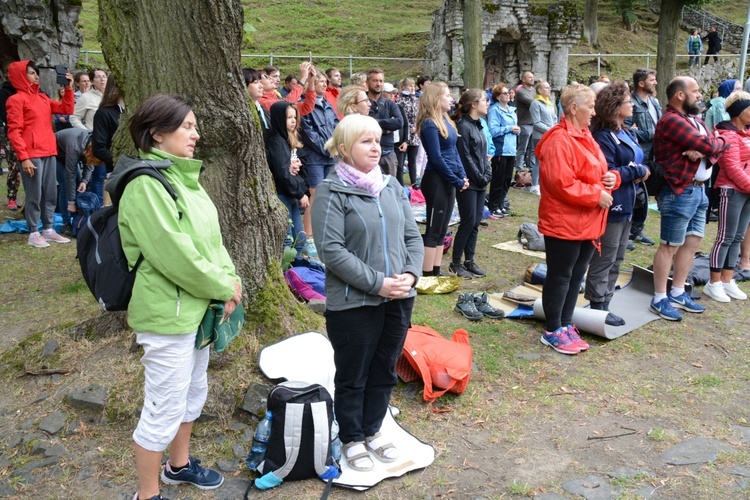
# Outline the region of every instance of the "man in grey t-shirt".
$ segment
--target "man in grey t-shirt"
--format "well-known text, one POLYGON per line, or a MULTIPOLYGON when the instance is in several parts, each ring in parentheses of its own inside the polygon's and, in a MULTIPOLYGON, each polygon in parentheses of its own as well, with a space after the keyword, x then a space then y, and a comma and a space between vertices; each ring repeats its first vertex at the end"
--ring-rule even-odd
POLYGON ((521 170, 525 166, 531 169, 535 161, 534 152, 530 150, 530 139, 533 132, 533 124, 530 113, 530 107, 536 95, 534 87, 534 74, 530 71, 525 71, 522 76, 522 85, 517 89, 515 99, 518 122, 521 131, 518 137, 515 168, 521 170))

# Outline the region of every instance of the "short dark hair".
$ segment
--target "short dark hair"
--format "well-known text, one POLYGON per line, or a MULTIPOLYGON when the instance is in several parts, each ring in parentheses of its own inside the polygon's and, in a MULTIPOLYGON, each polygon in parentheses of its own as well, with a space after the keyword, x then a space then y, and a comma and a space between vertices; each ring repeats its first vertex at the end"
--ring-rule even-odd
POLYGON ((154 134, 174 132, 181 126, 185 118, 192 110, 192 102, 187 98, 177 95, 155 94, 143 102, 136 110, 130 119, 129 130, 136 148, 148 153, 154 148, 154 134))
POLYGON ((33 69, 37 72, 38 75, 39 71, 35 61, 31 60, 32 61, 29 61, 26 67, 27 68, 31 67, 33 69))
POLYGON ((674 77, 667 87, 666 92, 666 96, 668 101, 672 99, 676 94, 677 92, 681 91, 685 92, 687 89, 687 78, 683 76, 674 77))
POLYGON ((428 81, 432 81, 431 77, 427 75, 423 75, 418 77, 416 83, 418 88, 422 88, 424 84, 428 81))
POLYGON ((75 73, 74 77, 74 81, 77 85, 80 81, 80 78, 85 75, 86 76, 88 76, 88 73, 85 71, 79 71, 75 73))
POLYGON ((340 74, 340 70, 337 68, 335 67, 331 67, 327 69, 326 68, 325 72, 328 78, 330 79, 332 74, 334 71, 338 71, 340 74))
POLYGON ((287 75, 284 81, 286 82, 284 83, 289 83, 293 80, 297 78, 294 74, 289 74, 291 75, 287 75))
POLYGON ((378 68, 371 68, 367 73, 367 80, 369 80, 369 79, 372 74, 384 74, 383 70, 382 70, 378 68))
POLYGON ((251 83, 260 79, 261 75, 259 71, 255 69, 247 67, 249 68, 242 68, 242 73, 245 84, 246 87, 251 83))
POLYGON ((653 69, 643 68, 639 68, 634 71, 633 76, 633 85, 636 90, 640 81, 644 81, 651 75, 656 73, 653 69))
POLYGON ((89 77, 91 80, 93 85, 93 81, 95 77, 95 73, 98 71, 104 72, 106 76, 107 74, 107 73, 104 69, 96 67, 89 71, 89 77))
POLYGON ((263 68, 263 72, 268 75, 269 75, 274 72, 280 72, 280 71, 277 67, 269 65, 263 68))

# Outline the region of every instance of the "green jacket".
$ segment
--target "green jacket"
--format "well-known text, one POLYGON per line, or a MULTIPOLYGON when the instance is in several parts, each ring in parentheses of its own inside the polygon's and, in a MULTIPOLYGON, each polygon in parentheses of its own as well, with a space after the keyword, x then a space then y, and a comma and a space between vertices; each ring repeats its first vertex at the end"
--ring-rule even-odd
POLYGON ((233 264, 223 244, 216 208, 198 180, 202 161, 179 158, 157 150, 147 154, 141 152, 141 158, 158 160, 167 159, 175 164, 161 172, 179 196, 174 201, 163 185, 155 178, 145 175, 138 176, 127 185, 120 200, 118 222, 124 252, 132 269, 141 254, 145 257, 138 268, 132 296, 128 309, 128 323, 135 331, 164 334, 188 334, 196 331, 211 300, 229 301, 234 295, 234 282, 240 283, 233 264))

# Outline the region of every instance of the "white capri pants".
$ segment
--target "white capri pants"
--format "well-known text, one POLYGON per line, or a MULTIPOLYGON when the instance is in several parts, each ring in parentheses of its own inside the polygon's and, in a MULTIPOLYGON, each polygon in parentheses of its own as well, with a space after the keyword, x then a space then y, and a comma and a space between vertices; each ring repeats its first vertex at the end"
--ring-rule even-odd
POLYGON ((196 333, 177 335, 146 333, 137 333, 137 343, 143 347, 144 351, 141 361, 145 369, 144 403, 139 422, 133 434, 134 442, 148 451, 162 452, 167 448, 176 435, 182 423, 192 422, 199 417, 207 397, 207 372, 210 348, 196 350, 194 346, 196 333))

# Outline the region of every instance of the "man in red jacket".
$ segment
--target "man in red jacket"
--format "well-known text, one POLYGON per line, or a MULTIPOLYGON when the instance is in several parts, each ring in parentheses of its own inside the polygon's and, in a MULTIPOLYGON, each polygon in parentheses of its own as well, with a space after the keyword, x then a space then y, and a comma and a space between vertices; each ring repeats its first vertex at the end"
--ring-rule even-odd
POLYGON ((694 255, 701 243, 705 232, 705 221, 708 202, 705 192, 704 183, 711 178, 712 166, 727 147, 725 138, 710 136, 704 122, 695 116, 701 112, 700 104, 702 97, 699 86, 695 79, 685 76, 678 76, 671 81, 666 91, 669 104, 656 126, 653 143, 655 161, 664 168, 665 185, 657 196, 661 213, 661 224, 660 245, 655 254, 653 267, 655 296, 650 305, 650 310, 665 319, 672 321, 681 321, 682 315, 674 309, 680 309, 694 313, 702 313, 706 307, 696 303, 684 289, 685 281, 692 264, 694 255), (666 288, 669 272, 674 261, 674 269, 672 287, 668 297, 666 288))
POLYGON ((62 102, 54 101, 40 91, 38 71, 34 61, 25 60, 9 64, 8 77, 17 93, 8 98, 6 105, 7 113, 7 136, 21 164, 21 176, 26 194, 25 207, 25 218, 30 232, 28 244, 38 248, 48 247, 50 242, 67 243, 71 240, 58 235, 53 228, 53 219, 56 202, 56 165, 57 143, 52 127, 52 115, 57 114, 72 114, 74 109, 73 76, 67 72, 68 83, 62 102), (39 233, 37 228, 41 217, 43 225, 43 233, 39 233))

